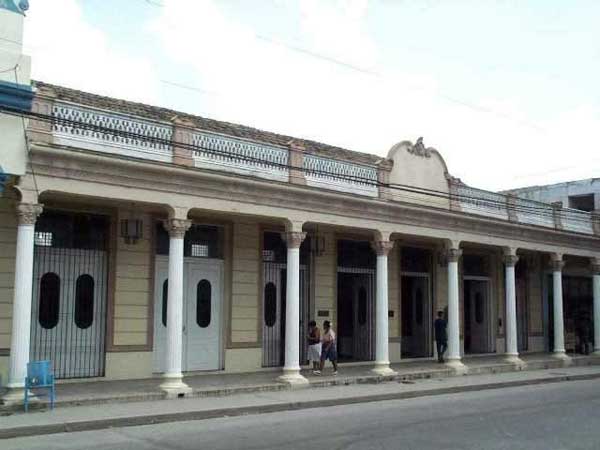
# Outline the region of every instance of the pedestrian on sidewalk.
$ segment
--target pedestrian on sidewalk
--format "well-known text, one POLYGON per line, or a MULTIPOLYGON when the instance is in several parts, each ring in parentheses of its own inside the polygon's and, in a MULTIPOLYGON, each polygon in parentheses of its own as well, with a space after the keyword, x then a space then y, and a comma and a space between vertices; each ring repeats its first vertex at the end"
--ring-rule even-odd
POLYGON ((334 370, 333 374, 337 375, 338 371, 337 366, 337 351, 336 334, 332 329, 330 321, 324 321, 323 328, 324 326, 324 333, 322 339, 322 348, 320 362, 320 370, 323 371, 325 362, 328 358, 330 360, 333 366, 334 370))
POLYGON ((309 322, 308 335, 308 358, 309 362, 312 362, 313 369, 313 373, 317 375, 321 374, 320 368, 321 354, 322 349, 320 329, 317 326, 316 322, 313 320, 309 322))
POLYGON ((444 363, 444 354, 447 348, 447 322, 444 318, 444 314, 443 311, 438 311, 437 316, 438 316, 434 323, 435 337, 436 342, 438 359, 438 363, 444 363))

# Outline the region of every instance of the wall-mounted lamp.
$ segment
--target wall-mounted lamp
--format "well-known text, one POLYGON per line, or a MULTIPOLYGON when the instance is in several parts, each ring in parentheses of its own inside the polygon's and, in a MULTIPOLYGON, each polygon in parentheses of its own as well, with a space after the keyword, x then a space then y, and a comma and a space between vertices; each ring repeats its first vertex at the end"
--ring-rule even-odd
POLYGON ((139 219, 121 219, 121 236, 127 244, 136 244, 138 240, 143 237, 143 221, 139 219))

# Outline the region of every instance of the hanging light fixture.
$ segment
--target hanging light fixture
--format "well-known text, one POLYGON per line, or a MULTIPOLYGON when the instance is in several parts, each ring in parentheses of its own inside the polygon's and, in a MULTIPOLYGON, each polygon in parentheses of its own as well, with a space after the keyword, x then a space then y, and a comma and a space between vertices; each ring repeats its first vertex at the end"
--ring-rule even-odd
POLYGON ((126 244, 131 245, 135 245, 139 239, 143 238, 143 220, 135 218, 133 204, 132 206, 130 216, 128 219, 121 219, 121 236, 124 240, 126 244))

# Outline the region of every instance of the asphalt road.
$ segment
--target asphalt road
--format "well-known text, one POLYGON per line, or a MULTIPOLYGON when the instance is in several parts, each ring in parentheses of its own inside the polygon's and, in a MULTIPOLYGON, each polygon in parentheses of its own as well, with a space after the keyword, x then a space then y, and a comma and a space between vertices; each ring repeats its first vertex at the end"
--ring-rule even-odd
POLYGON ((328 450, 355 449, 512 449, 600 449, 600 380, 541 385, 395 401, 391 401, 271 414, 146 426, 87 432, 51 435, 0 441, 2 450, 23 449, 136 449, 212 450, 229 449, 307 449, 316 448, 328 450))

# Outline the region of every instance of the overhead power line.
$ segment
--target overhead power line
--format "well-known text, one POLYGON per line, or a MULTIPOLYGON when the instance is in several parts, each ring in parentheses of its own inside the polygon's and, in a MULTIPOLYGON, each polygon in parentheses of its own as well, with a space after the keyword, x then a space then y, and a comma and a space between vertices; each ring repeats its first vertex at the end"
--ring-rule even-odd
MULTIPOLYGON (((211 149, 191 144, 179 143, 176 146, 194 151, 216 155, 229 160, 250 162, 270 167, 289 170, 291 169, 336 180, 347 181, 373 187, 382 187, 401 192, 405 197, 414 199, 420 196, 426 196, 433 202, 442 200, 447 201, 462 201, 469 204, 471 208, 489 211, 485 208, 493 208, 499 211, 507 211, 507 199, 498 200, 472 195, 457 194, 408 185, 392 183, 383 183, 367 177, 337 173, 325 170, 294 166, 276 162, 257 157, 233 154, 224 150, 211 149), (413 194, 411 197, 405 194, 413 194)), ((173 145, 172 140, 144 135, 124 130, 120 130, 69 119, 57 117, 52 115, 14 109, 4 106, 0 106, 0 112, 51 123, 55 125, 59 124, 82 130, 86 130, 108 135, 123 137, 138 141, 169 146, 173 145)), ((533 206, 534 201, 525 200, 531 205, 517 204, 512 207, 515 212, 530 214, 536 214, 541 217, 552 218, 557 214, 566 219, 583 222, 588 222, 590 217, 588 212, 574 210, 564 211, 555 212, 550 205, 534 202, 540 206, 533 206)))

